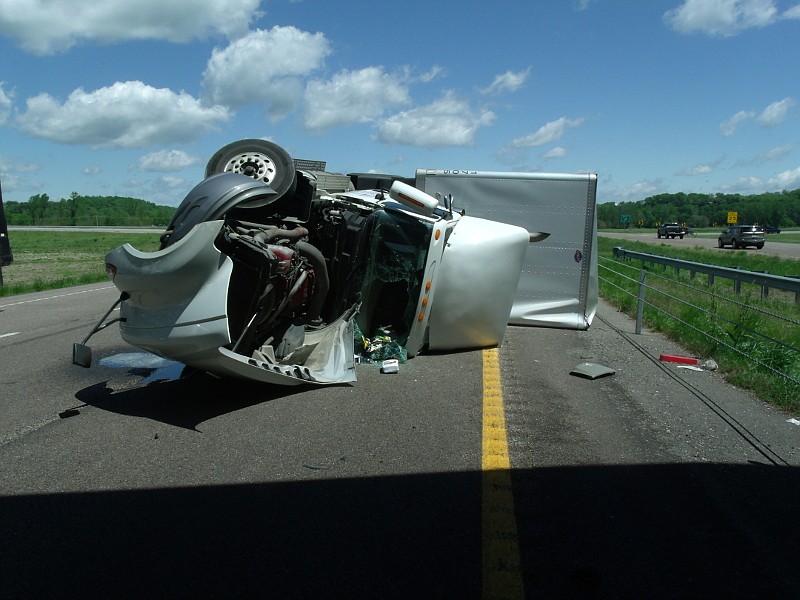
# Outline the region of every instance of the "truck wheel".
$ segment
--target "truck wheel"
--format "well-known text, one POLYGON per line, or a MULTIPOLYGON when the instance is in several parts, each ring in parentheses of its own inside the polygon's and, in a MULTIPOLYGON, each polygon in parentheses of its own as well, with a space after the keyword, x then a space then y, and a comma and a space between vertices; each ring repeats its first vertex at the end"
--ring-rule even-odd
POLYGON ((718 239, 718 247, 720 248, 724 248, 724 244, 721 239, 718 239))
POLYGON ((682 239, 685 237, 682 235, 680 235, 679 238, 682 239))
POLYGON ((737 241, 734 239, 732 242, 732 248, 735 249, 739 249, 739 245, 737 241))
POLYGON ((657 238, 660 239, 661 239, 662 235, 659 233, 657 233, 657 238))
POLYGON ((756 245, 757 250, 758 249, 762 249, 763 248, 763 244, 759 244, 761 245, 756 245))
POLYGON ((230 172, 241 173, 267 184, 280 196, 292 193, 296 186, 296 172, 292 158, 283 148, 269 141, 258 139, 246 139, 231 143, 218 150, 207 163, 205 177, 224 172, 230 172))

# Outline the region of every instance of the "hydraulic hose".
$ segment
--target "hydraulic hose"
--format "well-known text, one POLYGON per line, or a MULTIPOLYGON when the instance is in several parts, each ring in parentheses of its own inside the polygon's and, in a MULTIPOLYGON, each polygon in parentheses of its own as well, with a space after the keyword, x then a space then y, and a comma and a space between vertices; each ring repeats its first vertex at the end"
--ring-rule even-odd
POLYGON ((315 288, 313 297, 309 303, 307 311, 307 322, 312 323, 319 320, 323 306, 327 296, 330 286, 329 277, 325 260, 321 252, 314 246, 308 242, 298 241, 295 245, 296 249, 310 262, 314 269, 315 281, 315 288))

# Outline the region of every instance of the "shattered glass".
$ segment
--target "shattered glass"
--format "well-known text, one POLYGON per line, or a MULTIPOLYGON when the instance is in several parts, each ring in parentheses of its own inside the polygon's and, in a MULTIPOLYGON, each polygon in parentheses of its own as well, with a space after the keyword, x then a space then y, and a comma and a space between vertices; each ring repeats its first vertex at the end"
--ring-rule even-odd
POLYGON ((416 312, 417 304, 423 285, 423 277, 432 230, 432 223, 422 222, 397 211, 383 211, 375 215, 377 221, 370 240, 367 265, 361 290, 363 304, 356 321, 357 328, 355 341, 357 353, 363 358, 373 361, 396 359, 404 363, 408 358, 405 346, 416 312))

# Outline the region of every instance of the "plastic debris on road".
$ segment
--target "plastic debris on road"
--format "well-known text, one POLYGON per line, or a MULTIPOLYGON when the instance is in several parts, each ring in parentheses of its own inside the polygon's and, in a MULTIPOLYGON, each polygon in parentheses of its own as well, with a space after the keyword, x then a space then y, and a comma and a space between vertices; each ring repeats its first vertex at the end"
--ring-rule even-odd
POLYGON ((697 365, 700 361, 696 358, 692 357, 682 356, 667 354, 661 354, 659 360, 663 362, 667 362, 683 364, 690 365, 697 365))
POLYGON ((381 365, 381 372, 386 374, 393 373, 399 373, 399 361, 396 359, 390 359, 388 360, 384 360, 381 365))

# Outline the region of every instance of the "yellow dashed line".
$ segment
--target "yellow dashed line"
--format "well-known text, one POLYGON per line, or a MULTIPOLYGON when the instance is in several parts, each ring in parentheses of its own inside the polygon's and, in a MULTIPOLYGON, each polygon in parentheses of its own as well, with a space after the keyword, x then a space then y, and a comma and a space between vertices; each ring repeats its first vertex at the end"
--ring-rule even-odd
POLYGON ((499 361, 499 348, 483 350, 483 389, 482 496, 483 598, 488 599, 502 598, 515 599, 524 597, 510 469, 510 465, 499 361))

